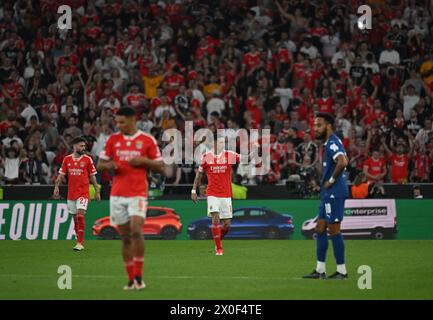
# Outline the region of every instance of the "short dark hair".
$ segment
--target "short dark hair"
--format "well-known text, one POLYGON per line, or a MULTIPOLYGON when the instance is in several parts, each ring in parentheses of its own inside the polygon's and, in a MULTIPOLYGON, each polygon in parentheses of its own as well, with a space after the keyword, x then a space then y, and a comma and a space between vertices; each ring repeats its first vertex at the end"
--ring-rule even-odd
POLYGON ((323 112, 319 112, 316 116, 317 118, 321 118, 325 120, 325 121, 333 126, 334 126, 335 120, 333 116, 331 114, 323 112))
POLYGON ((116 114, 116 115, 121 116, 130 117, 134 117, 135 115, 135 110, 133 108, 129 107, 121 107, 116 114))
POLYGON ((87 140, 83 137, 78 137, 74 138, 71 142, 72 146, 73 145, 84 142, 85 143, 87 143, 87 140))

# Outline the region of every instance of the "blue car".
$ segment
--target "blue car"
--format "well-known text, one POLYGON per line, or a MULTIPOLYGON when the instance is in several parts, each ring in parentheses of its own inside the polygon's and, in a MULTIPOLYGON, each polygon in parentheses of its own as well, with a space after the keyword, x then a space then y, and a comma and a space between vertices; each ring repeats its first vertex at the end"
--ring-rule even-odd
MULTIPOLYGON (((224 239, 246 239, 250 238, 259 239, 287 239, 293 233, 294 229, 293 220, 291 215, 281 214, 264 207, 244 207, 233 210, 233 217, 230 232, 226 235, 224 239)), ((211 219, 207 217, 192 222, 187 228, 187 231, 190 239, 200 240, 211 239, 211 219)))

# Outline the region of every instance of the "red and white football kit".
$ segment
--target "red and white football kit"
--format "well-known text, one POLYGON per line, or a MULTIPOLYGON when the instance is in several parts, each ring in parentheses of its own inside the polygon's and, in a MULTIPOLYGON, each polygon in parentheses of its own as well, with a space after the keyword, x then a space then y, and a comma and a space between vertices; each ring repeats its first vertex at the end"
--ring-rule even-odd
POLYGON ((129 160, 140 156, 145 157, 151 160, 162 160, 160 150, 154 137, 140 130, 133 135, 129 136, 119 133, 112 134, 106 142, 105 149, 100 153, 100 158, 107 161, 111 160, 115 162, 119 168, 115 170, 113 179, 110 197, 110 213, 111 223, 118 225, 126 224, 131 216, 137 216, 146 217, 148 188, 147 171, 144 167, 135 168, 129 165, 129 160))
POLYGON ((89 176, 98 174, 91 157, 87 155, 83 155, 78 158, 74 158, 72 154, 66 156, 63 160, 59 173, 68 177, 68 188, 67 203, 69 214, 76 214, 76 210, 85 210, 86 212, 90 196, 89 195, 89 176))
POLYGON ((213 213, 218 212, 221 219, 232 219, 232 200, 231 177, 232 165, 240 163, 240 155, 232 151, 224 151, 217 155, 216 155, 211 151, 203 154, 199 168, 199 172, 206 172, 208 181, 208 184, 206 192, 207 200, 207 205, 208 217, 213 213))

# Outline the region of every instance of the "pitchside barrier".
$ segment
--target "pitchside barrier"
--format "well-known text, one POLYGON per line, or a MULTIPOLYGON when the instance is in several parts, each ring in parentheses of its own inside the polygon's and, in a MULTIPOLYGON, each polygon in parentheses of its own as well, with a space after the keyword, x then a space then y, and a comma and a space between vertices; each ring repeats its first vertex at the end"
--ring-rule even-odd
MULTIPOLYGON (((0 240, 62 240, 75 238, 72 218, 68 213, 65 201, 0 201, 0 240)), ((395 238, 406 240, 433 240, 433 200, 395 200, 398 233, 395 238)), ((279 213, 290 214, 293 218, 295 230, 289 239, 305 239, 301 232, 302 226, 305 221, 315 217, 319 204, 319 200, 236 200, 232 202, 234 208, 248 207, 255 206, 268 208, 279 213)), ((183 226, 181 234, 177 235, 177 239, 189 239, 187 232, 187 226, 196 219, 200 219, 206 215, 206 202, 202 199, 198 204, 194 204, 189 200, 153 200, 148 205, 173 208, 180 217, 183 226)), ((92 226, 95 220, 109 215, 109 201, 98 202, 92 201, 86 214, 86 240, 99 238, 92 235, 92 226)), ((387 198, 383 203, 390 202, 387 198)))

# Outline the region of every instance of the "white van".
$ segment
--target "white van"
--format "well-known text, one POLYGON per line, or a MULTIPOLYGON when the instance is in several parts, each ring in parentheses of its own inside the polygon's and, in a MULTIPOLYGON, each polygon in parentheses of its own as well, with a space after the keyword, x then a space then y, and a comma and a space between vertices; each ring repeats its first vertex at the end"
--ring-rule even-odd
MULTIPOLYGON (((346 199, 345 206, 344 218, 341 224, 341 231, 344 236, 361 238, 362 237, 368 237, 379 240, 389 238, 393 238, 397 232, 396 207, 394 199, 346 199)), ((316 235, 315 229, 318 217, 308 220, 303 223, 302 229, 302 233, 306 238, 315 239, 316 235)))

